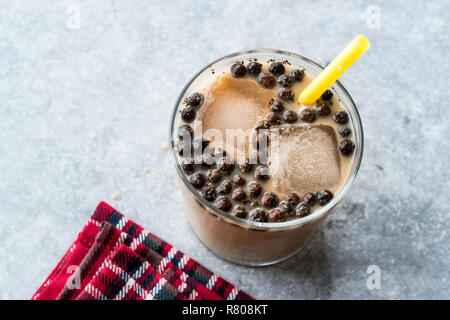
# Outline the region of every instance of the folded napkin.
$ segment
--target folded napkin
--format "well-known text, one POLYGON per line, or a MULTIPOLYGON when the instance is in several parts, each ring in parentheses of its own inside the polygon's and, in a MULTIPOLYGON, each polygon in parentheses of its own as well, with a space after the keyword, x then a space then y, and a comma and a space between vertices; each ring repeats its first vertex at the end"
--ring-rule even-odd
POLYGON ((75 241, 32 298, 36 300, 61 299, 113 299, 122 300, 127 299, 208 300, 247 300, 253 298, 187 256, 185 254, 128 219, 107 204, 102 202, 98 206, 86 225, 75 241))

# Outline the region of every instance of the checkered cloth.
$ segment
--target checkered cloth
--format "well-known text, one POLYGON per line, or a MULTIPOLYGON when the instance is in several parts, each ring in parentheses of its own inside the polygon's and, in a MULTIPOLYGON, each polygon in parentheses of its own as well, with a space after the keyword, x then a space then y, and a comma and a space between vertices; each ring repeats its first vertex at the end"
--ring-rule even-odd
POLYGON ((253 298, 210 271, 166 242, 160 239, 125 217, 107 204, 103 202, 99 205, 80 234, 52 272, 33 296, 33 300, 62 299, 115 299, 119 300, 128 299, 205 300, 247 300, 253 298))

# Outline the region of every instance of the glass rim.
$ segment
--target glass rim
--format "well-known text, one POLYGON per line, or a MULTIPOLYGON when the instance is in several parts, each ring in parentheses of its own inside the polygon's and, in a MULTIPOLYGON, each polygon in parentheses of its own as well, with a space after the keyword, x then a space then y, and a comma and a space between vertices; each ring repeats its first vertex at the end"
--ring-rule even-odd
POLYGON ((354 121, 359 125, 353 125, 354 129, 358 129, 358 133, 360 140, 358 147, 356 151, 354 167, 351 174, 346 183, 332 199, 331 201, 317 209, 311 214, 305 217, 283 222, 256 222, 236 217, 227 212, 222 212, 211 203, 202 198, 199 193, 189 182, 187 177, 181 167, 174 147, 174 127, 178 108, 186 92, 198 77, 206 70, 218 63, 223 62, 242 55, 261 53, 278 54, 298 59, 320 70, 325 69, 321 65, 309 59, 298 54, 286 51, 274 49, 253 49, 249 50, 236 52, 222 57, 208 64, 195 74, 184 86, 177 98, 172 112, 169 129, 169 143, 171 150, 172 160, 175 166, 178 176, 182 180, 184 185, 200 204, 216 215, 242 227, 263 230, 280 230, 294 228, 308 223, 320 218, 328 213, 346 194, 355 180, 361 167, 364 147, 364 134, 360 115, 355 103, 350 95, 343 85, 338 80, 332 85, 339 87, 349 102, 350 106, 345 105, 346 108, 351 108, 355 115, 354 121))

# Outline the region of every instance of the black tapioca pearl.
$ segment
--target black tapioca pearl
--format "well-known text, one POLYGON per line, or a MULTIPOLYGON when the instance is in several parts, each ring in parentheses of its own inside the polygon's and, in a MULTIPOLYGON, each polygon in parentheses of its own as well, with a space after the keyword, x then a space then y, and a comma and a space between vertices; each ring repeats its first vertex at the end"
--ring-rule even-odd
POLYGON ((183 140, 192 139, 194 135, 194 132, 191 126, 187 124, 182 124, 177 130, 177 136, 179 140, 183 140))
POLYGON ((298 195, 294 193, 290 193, 286 195, 285 200, 286 201, 293 207, 295 207, 300 201, 300 199, 298 195))
POLYGON ((285 200, 284 200, 279 203, 278 208, 283 211, 286 216, 292 216, 293 212, 294 212, 293 208, 289 202, 285 200))
POLYGON ((319 116, 328 116, 331 112, 331 110, 328 104, 324 103, 320 103, 314 107, 314 109, 315 113, 319 116))
POLYGON ((247 212, 244 206, 238 205, 236 205, 233 209, 231 214, 236 217, 244 219, 246 218, 248 213, 247 212))
POLYGON ((202 188, 205 184, 206 180, 205 176, 202 173, 196 172, 189 176, 189 181, 192 186, 197 189, 198 189, 202 188))
POLYGON ((310 206, 311 206, 311 207, 315 205, 317 200, 315 195, 312 193, 309 193, 305 194, 305 195, 303 199, 303 203, 304 202, 310 206))
POLYGON ((196 116, 196 112, 195 108, 191 107, 185 107, 181 112, 181 116, 182 120, 189 123, 193 121, 194 120, 196 116))
POLYGON ((256 208, 252 210, 251 210, 249 215, 249 219, 256 222, 268 222, 268 216, 267 211, 261 208, 256 208))
POLYGON ((300 112, 299 115, 300 119, 306 122, 310 123, 315 121, 315 115, 313 111, 311 109, 307 108, 303 108, 300 112))
POLYGON ((321 97, 322 99, 327 101, 331 99, 333 96, 333 94, 331 90, 326 90, 322 95, 321 97))
POLYGON ((262 180, 266 180, 269 179, 270 175, 269 174, 269 169, 265 166, 258 166, 255 170, 254 174, 255 178, 262 180))
POLYGON ((291 71, 290 76, 296 81, 301 81, 303 79, 305 72, 304 74, 304 70, 303 70, 296 69, 291 71))
POLYGON ((216 197, 216 191, 214 187, 215 186, 207 185, 203 187, 201 192, 200 193, 201 196, 206 200, 210 202, 214 200, 216 197))
POLYGON ((239 170, 243 173, 247 173, 252 171, 253 169, 253 164, 251 164, 249 159, 244 157, 238 161, 238 166, 239 170))
POLYGON ((292 90, 288 88, 280 88, 277 93, 278 97, 283 100, 286 101, 293 101, 294 99, 294 94, 292 90))
POLYGON ((258 76, 261 71, 263 65, 257 62, 253 61, 247 65, 247 69, 250 74, 254 76, 258 76))
POLYGON ((268 214, 269 216, 269 222, 282 222, 286 220, 286 215, 284 211, 282 209, 278 208, 274 208, 274 209, 269 210, 268 214))
POLYGON ((277 76, 279 76, 285 73, 285 69, 284 65, 280 62, 274 62, 270 64, 269 68, 269 72, 277 76))
POLYGON ((254 181, 253 181, 249 183, 246 188, 249 195, 253 197, 255 197, 259 196, 262 190, 262 188, 260 184, 254 181))
POLYGON ((278 100, 271 99, 269 103, 269 107, 270 111, 277 113, 279 113, 283 111, 284 110, 284 106, 282 102, 278 100))
POLYGON ((195 162, 201 166, 203 168, 210 168, 215 162, 214 157, 210 154, 206 153, 202 155, 195 158, 195 162))
POLYGON ((215 206, 222 211, 226 212, 230 210, 232 206, 232 204, 230 200, 226 197, 224 196, 220 196, 216 199, 215 204, 215 206))
POLYGON ((275 77, 270 74, 265 72, 260 72, 257 78, 257 82, 266 88, 271 89, 276 85, 276 81, 275 77))
POLYGON ((214 183, 215 183, 219 182, 222 178, 222 176, 221 172, 217 169, 211 169, 207 171, 207 174, 208 180, 214 183))
POLYGON ((271 112, 266 116, 265 120, 266 120, 272 125, 279 125, 281 122, 281 117, 277 113, 271 112))
POLYGON ((233 176, 233 180, 234 184, 238 185, 239 186, 244 186, 246 182, 246 180, 242 177, 241 176, 236 174, 236 175, 233 176))
POLYGON ((277 206, 279 202, 279 200, 276 194, 272 192, 265 192, 262 197, 261 200, 262 205, 267 208, 273 208, 277 206))
POLYGON ((286 123, 293 123, 297 121, 298 120, 298 116, 297 115, 294 111, 288 110, 283 113, 282 118, 286 123))
POLYGON ((231 73, 234 78, 241 78, 245 76, 247 71, 246 67, 242 64, 240 63, 236 63, 231 66, 231 73))
POLYGON ((343 126, 339 128, 339 132, 342 137, 345 138, 351 135, 352 131, 350 128, 346 127, 343 127, 343 126))
POLYGON ((333 116, 333 120, 337 123, 342 124, 346 124, 348 121, 348 114, 347 112, 343 110, 338 110, 333 116))
POLYGON ((218 159, 216 163, 219 170, 223 172, 228 173, 232 171, 234 167, 234 165, 230 159, 227 159, 229 158, 225 156, 218 159))
POLYGON ((246 192, 245 192, 243 188, 239 187, 234 190, 233 189, 232 195, 232 199, 238 202, 244 202, 247 198, 246 192))
POLYGON ((264 129, 269 129, 270 127, 270 122, 266 120, 261 120, 257 121, 257 122, 255 126, 255 130, 264 129))
POLYGON ((307 204, 303 202, 302 202, 298 204, 295 210, 295 213, 296 217, 300 218, 305 217, 310 214, 310 206, 307 204))
POLYGON ((279 85, 283 87, 288 88, 292 86, 294 82, 294 78, 289 75, 282 75, 278 77, 277 81, 279 85))
POLYGON ((342 154, 346 156, 348 156, 352 154, 355 148, 355 147, 354 143, 351 140, 347 139, 343 139, 339 144, 339 149, 342 154))
POLYGON ((232 185, 233 185, 231 180, 227 179, 227 180, 222 181, 218 187, 217 188, 217 192, 221 194, 228 194, 230 193, 232 189, 232 185))
POLYGON ((185 173, 190 174, 194 171, 195 167, 194 162, 194 160, 190 158, 185 158, 181 160, 181 167, 185 173))
POLYGON ((198 109, 203 104, 204 98, 202 94, 197 92, 194 93, 188 97, 187 104, 192 107, 198 109))
POLYGON ((322 206, 329 202, 333 197, 333 193, 327 190, 321 190, 316 193, 316 197, 318 204, 322 206))

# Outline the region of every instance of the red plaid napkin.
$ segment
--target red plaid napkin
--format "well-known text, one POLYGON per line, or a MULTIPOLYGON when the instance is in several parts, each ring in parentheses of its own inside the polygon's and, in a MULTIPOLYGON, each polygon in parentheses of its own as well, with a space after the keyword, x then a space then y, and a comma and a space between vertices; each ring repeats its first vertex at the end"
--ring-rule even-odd
POLYGON ((214 299, 245 300, 253 298, 199 264, 166 242, 160 239, 125 217, 107 204, 103 202, 98 205, 96 210, 80 234, 52 272, 31 299, 172 299, 191 300, 208 299, 214 299))

